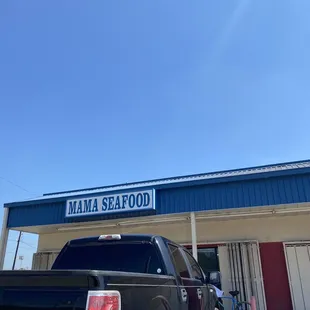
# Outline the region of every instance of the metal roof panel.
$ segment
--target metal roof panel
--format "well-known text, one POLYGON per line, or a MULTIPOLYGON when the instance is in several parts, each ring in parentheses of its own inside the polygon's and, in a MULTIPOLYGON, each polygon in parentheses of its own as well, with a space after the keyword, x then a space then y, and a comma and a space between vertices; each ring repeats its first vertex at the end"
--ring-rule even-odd
MULTIPOLYGON (((88 189, 76 190, 54 193, 49 193, 42 196, 33 198, 15 203, 50 200, 51 199, 67 198, 77 196, 96 194, 113 191, 130 190, 146 187, 153 187, 165 185, 182 183, 209 180, 214 180, 214 182, 219 179, 224 178, 240 177, 240 180, 249 175, 257 175, 257 179, 264 173, 269 173, 271 174, 276 172, 310 168, 310 160, 303 161, 293 162, 271 165, 268 165, 248 168, 222 171, 200 174, 190 175, 144 181, 127 183, 88 189)), ((5 205, 10 206, 10 203, 5 205)))

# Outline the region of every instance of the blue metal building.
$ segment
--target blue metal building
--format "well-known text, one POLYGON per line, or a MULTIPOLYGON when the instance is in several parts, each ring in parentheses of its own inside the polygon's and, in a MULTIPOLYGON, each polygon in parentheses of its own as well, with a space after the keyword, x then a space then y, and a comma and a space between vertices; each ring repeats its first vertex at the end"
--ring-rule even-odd
POLYGON ((266 206, 306 202, 310 202, 310 160, 287 163, 211 173, 178 177, 117 185, 56 193, 46 194, 41 197, 24 201, 8 203, 3 206, 9 209, 7 228, 43 225, 63 224, 84 221, 103 220, 115 218, 124 218, 151 215, 160 215, 187 212, 194 212, 212 210, 232 209, 248 207, 266 206), (72 198, 81 199, 103 194, 108 195, 141 191, 155 190, 155 208, 147 211, 117 212, 107 215, 103 213, 93 216, 75 217, 69 218, 65 217, 67 200, 72 198))
POLYGON ((305 249, 310 253, 310 231, 307 224, 310 219, 310 160, 233 170, 177 177, 47 194, 30 200, 6 203, 0 245, 0 268, 3 268, 9 229, 20 230, 39 234, 39 244, 38 255, 54 255, 68 238, 83 236, 79 229, 84 229, 83 235, 92 233, 96 227, 110 231, 108 227, 119 227, 123 223, 141 227, 141 231, 147 231, 151 222, 171 223, 170 227, 160 226, 159 233, 171 239, 179 237, 184 244, 190 244, 196 259, 199 248, 208 247, 210 242, 217 245, 224 284, 228 290, 231 284, 242 282, 246 288, 246 281, 252 281, 252 288, 243 294, 255 294, 259 302, 259 309, 273 308, 278 305, 274 303, 278 294, 289 297, 282 299, 281 309, 286 310, 293 309, 304 310, 303 305, 308 295, 305 293, 301 299, 299 291, 310 286, 310 261, 306 259, 305 249), (248 269, 242 279, 237 279, 233 274, 232 262, 247 263, 248 269), (266 285, 266 280, 281 279, 277 292, 270 286, 266 285), (224 229, 219 229, 217 220, 227 219, 219 225, 224 229), (187 228, 191 233, 190 239, 184 232, 187 228), (309 270, 309 277, 302 278, 306 270, 309 270), (180 225, 171 225, 180 219, 180 225), (240 249, 240 253, 235 251, 236 247, 240 249), (302 286, 296 287, 299 282, 302 286))

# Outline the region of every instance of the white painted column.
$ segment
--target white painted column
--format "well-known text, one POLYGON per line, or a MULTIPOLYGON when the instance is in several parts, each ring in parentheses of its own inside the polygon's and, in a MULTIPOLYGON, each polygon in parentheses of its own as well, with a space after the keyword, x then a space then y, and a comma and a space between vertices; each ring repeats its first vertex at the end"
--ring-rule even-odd
POLYGON ((1 235, 0 244, 0 270, 3 270, 4 265, 4 261, 7 247, 8 238, 9 230, 7 226, 9 210, 8 208, 4 208, 3 219, 1 235))
POLYGON ((192 211, 190 215, 191 221, 191 226, 192 244, 192 251, 194 258, 198 261, 197 243, 196 225, 196 219, 194 211, 193 213, 192 211))

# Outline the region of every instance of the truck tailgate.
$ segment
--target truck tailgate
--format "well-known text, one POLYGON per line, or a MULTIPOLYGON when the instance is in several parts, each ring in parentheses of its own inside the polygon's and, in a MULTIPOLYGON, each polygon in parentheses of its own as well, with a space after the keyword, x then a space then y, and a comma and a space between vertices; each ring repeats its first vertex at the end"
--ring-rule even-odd
POLYGON ((39 272, 33 271, 27 272, 0 272, 0 309, 3 310, 58 310, 85 310, 88 290, 94 289, 99 286, 99 278, 91 272, 67 271, 49 271, 39 272))

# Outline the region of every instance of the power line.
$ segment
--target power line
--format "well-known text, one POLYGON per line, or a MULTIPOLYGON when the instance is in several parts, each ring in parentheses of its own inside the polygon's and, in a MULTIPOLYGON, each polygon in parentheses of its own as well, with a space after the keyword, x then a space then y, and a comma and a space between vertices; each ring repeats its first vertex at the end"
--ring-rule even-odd
POLYGON ((20 241, 21 243, 26 245, 34 249, 36 248, 36 247, 23 241, 20 241))
POLYGON ((26 192, 32 194, 36 194, 32 192, 31 192, 23 187, 19 185, 12 181, 0 176, 0 180, 1 179, 10 184, 26 192))
POLYGON ((29 252, 29 251, 33 251, 35 249, 33 248, 26 247, 20 246, 19 247, 19 248, 29 252))
MULTIPOLYGON (((20 243, 24 244, 34 249, 36 248, 35 245, 32 245, 22 240, 20 240, 20 243)), ((17 242, 17 240, 10 239, 7 241, 12 242, 17 242)))

